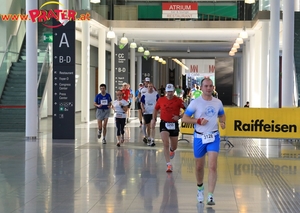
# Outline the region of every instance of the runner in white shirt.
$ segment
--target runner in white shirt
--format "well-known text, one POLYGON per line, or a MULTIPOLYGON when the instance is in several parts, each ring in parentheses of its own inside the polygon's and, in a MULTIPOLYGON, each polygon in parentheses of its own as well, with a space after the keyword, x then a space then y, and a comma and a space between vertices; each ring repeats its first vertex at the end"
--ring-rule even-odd
POLYGON ((114 114, 117 130, 117 139, 118 141, 116 145, 119 147, 120 147, 120 143, 123 143, 124 141, 124 133, 125 133, 124 129, 126 121, 127 114, 126 113, 128 109, 128 105, 129 103, 125 100, 123 98, 123 94, 121 90, 118 90, 116 93, 117 100, 113 101, 112 107, 115 113, 114 114))
POLYGON ((196 168, 195 172, 196 176, 197 184, 197 196, 198 202, 203 203, 204 201, 204 188, 203 184, 204 178, 204 169, 207 164, 208 170, 208 188, 207 205, 215 205, 214 197, 213 194, 215 189, 217 178, 217 163, 218 155, 220 148, 220 134, 218 128, 219 124, 222 129, 225 129, 225 124, 226 118, 222 102, 219 99, 212 97, 212 92, 214 88, 213 81, 209 78, 204 78, 201 82, 201 89, 203 93, 200 97, 192 101, 187 108, 182 119, 182 122, 195 124, 195 129, 193 146, 196 168), (205 163, 205 158, 206 152, 208 156, 207 163, 205 163))
MULTIPOLYGON (((148 90, 148 85, 150 82, 150 78, 148 77, 146 77, 144 81, 144 86, 138 90, 140 91, 139 92, 138 97, 141 102, 141 100, 142 95, 144 95, 148 90)), ((144 140, 143 138, 144 143, 147 143, 148 142, 146 136, 147 135, 146 130, 145 120, 143 118, 143 122, 142 129, 144 136, 144 140)), ((142 114, 143 116, 143 113, 142 114)))
POLYGON ((144 124, 146 127, 146 132, 145 137, 143 140, 144 142, 147 141, 147 145, 150 146, 155 146, 154 139, 155 132, 155 128, 150 128, 150 123, 152 119, 152 115, 154 110, 154 108, 159 97, 159 94, 155 91, 152 83, 149 83, 148 86, 148 90, 141 98, 141 106, 144 120, 144 124))

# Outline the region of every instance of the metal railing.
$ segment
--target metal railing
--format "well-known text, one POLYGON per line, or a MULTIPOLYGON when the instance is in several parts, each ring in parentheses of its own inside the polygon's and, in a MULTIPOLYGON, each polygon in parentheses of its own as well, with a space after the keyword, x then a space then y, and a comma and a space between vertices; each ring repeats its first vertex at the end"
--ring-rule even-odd
POLYGON ((45 88, 49 73, 51 65, 50 60, 50 53, 49 55, 50 47, 49 49, 50 45, 49 43, 48 46, 46 50, 46 54, 45 54, 43 63, 40 71, 39 72, 37 86, 37 90, 38 100, 39 106, 41 102, 44 95, 44 92, 45 88))

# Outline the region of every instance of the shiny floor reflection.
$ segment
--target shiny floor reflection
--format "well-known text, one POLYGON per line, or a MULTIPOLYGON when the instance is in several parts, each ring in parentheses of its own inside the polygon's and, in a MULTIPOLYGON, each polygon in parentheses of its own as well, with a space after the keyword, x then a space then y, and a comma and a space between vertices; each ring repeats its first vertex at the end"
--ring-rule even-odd
MULTIPOLYGON (((115 144, 115 131, 113 119, 109 118, 107 144, 103 144, 97 138, 97 125, 94 119, 87 125, 79 122, 80 116, 76 114, 76 140, 52 140, 51 129, 51 119, 42 119, 39 138, 31 141, 24 139, 24 133, 0 133, 1 142, 0 157, 0 213, 41 213, 45 212, 58 213, 144 213, 188 213, 192 212, 199 213, 300 213, 299 182, 300 154, 298 142, 293 141, 266 139, 229 139, 235 146, 231 149, 225 148, 223 141, 218 163, 218 179, 215 194, 216 206, 210 206, 196 203, 196 186, 192 148, 192 144, 184 141, 179 143, 179 147, 173 160, 174 171, 171 175, 165 172, 166 167, 162 149, 162 145, 157 128, 155 147, 148 147, 142 141, 143 136, 136 117, 131 118, 130 123, 126 125, 126 141, 119 149, 115 144)), ((192 136, 184 136, 187 140, 192 141, 192 136)), ((207 175, 204 184, 207 189, 207 175)))

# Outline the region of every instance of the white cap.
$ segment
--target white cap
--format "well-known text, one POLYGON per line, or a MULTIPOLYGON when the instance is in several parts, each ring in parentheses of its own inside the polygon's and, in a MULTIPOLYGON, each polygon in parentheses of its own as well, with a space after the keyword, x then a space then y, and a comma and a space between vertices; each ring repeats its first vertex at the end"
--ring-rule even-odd
POLYGON ((146 81, 150 82, 150 78, 148 77, 146 77, 145 80, 146 81))
POLYGON ((176 89, 174 88, 173 84, 167 84, 166 86, 166 90, 165 88, 166 92, 173 91, 176 89))

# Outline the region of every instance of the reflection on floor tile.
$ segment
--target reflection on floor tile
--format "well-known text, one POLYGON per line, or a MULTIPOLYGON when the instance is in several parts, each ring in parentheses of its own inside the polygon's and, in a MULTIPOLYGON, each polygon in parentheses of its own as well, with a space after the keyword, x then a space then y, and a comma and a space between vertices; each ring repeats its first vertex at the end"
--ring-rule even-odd
MULTIPOLYGON (((298 145, 292 141, 268 139, 257 139, 229 138, 230 142, 234 144, 233 148, 229 149, 222 143, 218 164, 218 179, 216 189, 214 194, 216 205, 212 206, 197 203, 196 196, 195 166, 192 150, 192 137, 184 134, 183 138, 189 140, 179 142, 179 147, 173 160, 174 171, 171 175, 165 172, 166 166, 164 159, 162 142, 157 128, 155 147, 149 147, 142 142, 143 136, 136 117, 132 117, 126 127, 126 140, 119 149, 116 145, 114 121, 111 117, 108 124, 107 143, 102 145, 102 141, 97 139, 97 123, 94 119, 88 124, 79 123, 80 116, 76 114, 76 140, 52 140, 51 131, 51 119, 41 119, 40 135, 37 141, 25 141, 23 133, 0 133, 0 196, 0 212, 7 213, 14 212, 39 213, 43 212, 62 213, 97 213, 101 212, 114 213, 177 213, 261 213, 300 213, 299 204, 299 172, 300 166, 298 145)), ((207 189, 207 169, 206 167, 204 188, 207 189)))

